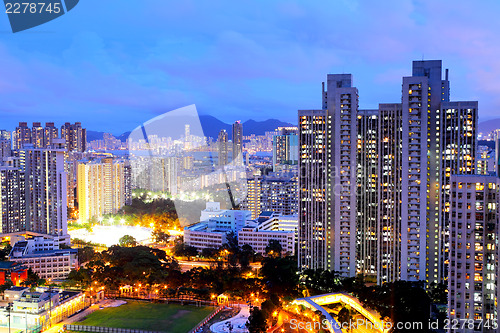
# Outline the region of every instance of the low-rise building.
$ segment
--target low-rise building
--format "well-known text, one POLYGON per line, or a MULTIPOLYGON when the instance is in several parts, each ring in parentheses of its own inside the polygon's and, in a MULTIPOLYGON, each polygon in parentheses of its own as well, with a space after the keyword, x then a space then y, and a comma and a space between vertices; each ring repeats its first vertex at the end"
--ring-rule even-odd
POLYGON ((9 258, 12 261, 22 264, 27 267, 32 269, 42 279, 50 280, 65 279, 71 270, 78 268, 77 249, 60 249, 58 244, 51 239, 47 239, 41 236, 37 236, 32 238, 27 239, 16 242, 11 251, 9 258))
POLYGON ((27 279, 27 274, 28 268, 19 263, 12 261, 0 261, 0 286, 9 281, 15 286, 20 286, 21 282, 27 279))
POLYGON ((254 251, 261 254, 265 254, 266 248, 271 240, 275 240, 279 242, 282 248, 283 254, 295 255, 295 243, 298 226, 298 217, 293 215, 291 216, 283 216, 279 214, 271 212, 263 212, 256 220, 238 231, 238 242, 240 247, 246 244, 250 245, 254 251))
POLYGON ((210 248, 218 248, 226 243, 226 230, 215 229, 211 229, 206 222, 201 222, 184 228, 184 242, 186 245, 196 247, 197 249, 210 248))
POLYGON ((227 233, 236 232, 244 226, 247 220, 250 220, 252 214, 248 211, 240 210, 224 210, 220 208, 220 203, 216 202, 210 202, 206 204, 206 209, 201 212, 200 222, 184 228, 184 242, 186 245, 195 247, 199 249, 208 248, 218 248, 226 243, 227 233))
POLYGON ((15 331, 22 330, 37 332, 44 330, 81 310, 85 307, 85 296, 82 292, 76 291, 68 291, 59 289, 37 288, 33 292, 28 288, 14 287, 6 291, 3 300, 0 300, 0 327, 5 328, 9 327, 15 331))
POLYGON ((206 248, 219 248, 227 242, 227 237, 228 233, 234 232, 237 237, 240 246, 247 244, 251 246, 258 253, 265 254, 265 249, 268 245, 270 240, 277 240, 281 244, 283 253, 295 254, 295 243, 298 226, 298 220, 297 216, 283 216, 277 213, 271 212, 263 212, 257 219, 251 220, 251 211, 239 210, 221 210, 219 203, 207 203, 207 209, 202 211, 201 222, 195 224, 184 228, 184 244, 195 247, 200 250, 206 248))

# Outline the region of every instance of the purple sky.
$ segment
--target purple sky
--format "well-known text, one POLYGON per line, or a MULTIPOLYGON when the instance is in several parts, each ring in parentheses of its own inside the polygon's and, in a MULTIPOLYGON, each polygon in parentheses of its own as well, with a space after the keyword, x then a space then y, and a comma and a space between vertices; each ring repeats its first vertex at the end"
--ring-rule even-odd
POLYGON ((65 121, 81 121, 88 129, 118 133, 129 130, 157 115, 176 108, 195 103, 200 113, 213 115, 226 122, 237 120, 277 118, 296 123, 297 109, 321 107, 321 83, 328 73, 352 73, 360 94, 360 108, 375 108, 381 102, 399 102, 401 92, 401 77, 411 73, 411 60, 442 59, 445 67, 450 68, 451 94, 453 100, 480 100, 480 121, 500 117, 500 26, 498 1, 371 1, 342 0, 302 1, 280 0, 267 1, 253 0, 223 1, 185 0, 179 1, 147 0, 81 0, 77 7, 62 17, 32 30, 11 34, 6 14, 0 21, 0 128, 13 129, 19 121, 54 121, 59 125, 65 121))

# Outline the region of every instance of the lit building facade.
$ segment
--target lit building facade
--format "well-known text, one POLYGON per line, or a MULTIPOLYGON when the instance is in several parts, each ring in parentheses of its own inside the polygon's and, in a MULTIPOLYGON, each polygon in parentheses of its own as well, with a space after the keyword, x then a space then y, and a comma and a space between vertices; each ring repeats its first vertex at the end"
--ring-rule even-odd
POLYGON ((25 172, 25 178, 27 217, 26 230, 33 231, 45 234, 58 235, 67 235, 67 175, 64 169, 64 157, 65 151, 62 140, 56 139, 53 148, 46 149, 27 146, 21 150, 15 151, 18 156, 21 170, 25 172))
POLYGON ((17 241, 13 247, 9 255, 9 260, 22 264, 26 267, 31 268, 40 278, 48 280, 61 279, 67 278, 71 270, 78 269, 77 253, 78 249, 60 249, 58 243, 53 240, 40 236, 17 241))
POLYGON ((14 149, 22 149, 25 144, 30 144, 31 142, 31 131, 27 124, 27 122, 20 122, 14 133, 14 149))
POLYGON ((448 228, 450 177, 454 174, 474 175, 476 171, 477 134, 475 129, 477 125, 478 103, 474 101, 449 101, 448 71, 443 74, 441 61, 414 61, 412 76, 402 78, 402 103, 380 104, 378 110, 357 110, 357 89, 352 87, 352 76, 344 74, 328 76, 327 90, 323 92, 323 109, 299 111, 299 265, 302 269, 315 268, 335 270, 347 277, 360 273, 376 276, 379 283, 401 280, 435 282, 446 281, 449 249, 448 228))
POLYGON ((33 122, 33 126, 31 130, 31 142, 35 148, 45 148, 44 132, 44 128, 42 127, 40 122, 33 122))
POLYGON ((11 233, 26 230, 27 217, 26 196, 26 190, 25 186, 26 182, 25 172, 18 167, 10 166, 0 166, 0 221, 1 233, 11 233))
POLYGON ((65 141, 66 145, 66 149, 71 152, 72 151, 84 152, 86 149, 86 129, 82 127, 81 123, 77 122, 73 124, 67 122, 61 126, 61 136, 65 141))
POLYGON ((344 276, 354 276, 356 271, 356 178, 358 89, 352 86, 352 74, 336 74, 327 76, 327 90, 323 90, 323 110, 299 110, 299 140, 300 144, 299 163, 299 268, 306 268, 335 270, 344 276))
POLYGON ((226 131, 222 129, 219 133, 218 140, 217 145, 218 143, 218 164, 219 166, 223 166, 228 164, 228 135, 226 131))
POLYGON ((401 239, 401 234, 403 233, 401 216, 402 184, 402 105, 399 103, 379 104, 379 161, 378 176, 379 181, 378 194, 378 223, 377 239, 378 243, 377 266, 377 281, 380 283, 394 281, 400 279, 402 246, 401 239))
POLYGON ((232 157, 233 161, 238 161, 240 158, 242 162, 243 155, 242 157, 243 151, 243 125, 240 121, 236 121, 232 126, 232 146, 233 148, 232 153, 232 157))
POLYGON ((281 166, 296 165, 298 164, 298 127, 284 127, 278 129, 279 134, 273 136, 273 172, 279 171, 281 166))
POLYGON ((498 307, 497 309, 498 291, 497 279, 498 275, 498 229, 499 217, 498 213, 500 180, 494 176, 466 175, 451 175, 450 202, 450 245, 448 291, 448 303, 450 320, 474 320, 475 329, 459 326, 457 332, 497 332, 498 307))
POLYGON ((87 161, 81 161, 78 165, 77 186, 79 209, 79 217, 81 221, 87 221, 93 218, 99 219, 106 214, 117 213, 126 203, 126 199, 131 195, 128 193, 126 176, 127 175, 125 162, 108 158, 104 158, 99 160, 87 161))
POLYGON ((356 253, 356 271, 367 276, 376 276, 377 271, 378 253, 378 208, 379 204, 378 197, 379 177, 378 173, 379 169, 379 153, 378 140, 379 132, 378 127, 379 123, 378 114, 378 110, 359 110, 357 118, 357 176, 357 216, 356 239, 357 248, 356 253))
POLYGON ((0 165, 2 161, 3 160, 11 156, 12 144, 10 132, 9 132, 5 130, 0 130, 0 165))
POLYGON ((298 231, 298 219, 297 215, 287 216, 272 212, 263 212, 255 221, 255 225, 247 225, 238 232, 238 243, 240 247, 246 244, 250 245, 254 251, 264 255, 266 248, 271 240, 275 240, 279 242, 282 248, 282 254, 295 255, 296 236, 298 231))

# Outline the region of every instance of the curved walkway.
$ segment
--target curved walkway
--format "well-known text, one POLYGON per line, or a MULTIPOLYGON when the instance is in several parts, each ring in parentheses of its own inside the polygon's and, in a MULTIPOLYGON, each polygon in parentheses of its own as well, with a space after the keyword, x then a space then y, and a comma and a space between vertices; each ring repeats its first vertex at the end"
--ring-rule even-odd
POLYGON ((334 293, 330 294, 326 294, 308 297, 294 300, 293 304, 302 305, 314 311, 319 311, 324 315, 327 320, 330 331, 336 333, 342 333, 340 326, 337 322, 322 306, 323 305, 341 303, 349 306, 357 311, 364 317, 378 327, 382 329, 378 330, 383 333, 388 333, 389 329, 383 329, 384 325, 377 314, 363 307, 359 300, 349 295, 341 293, 334 293))
POLYGON ((213 324, 210 328, 211 332, 216 333, 224 333, 228 332, 235 333, 248 333, 248 330, 246 326, 246 323, 250 314, 248 306, 243 306, 239 313, 235 316, 226 320, 213 324), (228 324, 232 325, 232 329, 230 332, 228 324))

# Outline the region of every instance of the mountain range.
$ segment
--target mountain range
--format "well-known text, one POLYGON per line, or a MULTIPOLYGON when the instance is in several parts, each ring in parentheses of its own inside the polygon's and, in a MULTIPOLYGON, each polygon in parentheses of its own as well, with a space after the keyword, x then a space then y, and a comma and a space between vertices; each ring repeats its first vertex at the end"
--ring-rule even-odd
POLYGON ((496 118, 491 120, 480 122, 478 128, 478 132, 482 133, 485 135, 489 134, 490 133, 496 129, 500 129, 500 118, 496 118))
MULTIPOLYGON (((294 126, 292 124, 275 119, 270 119, 263 121, 256 121, 251 119, 243 122, 243 135, 245 136, 253 134, 258 135, 265 135, 265 132, 273 131, 279 127, 294 126)), ((210 115, 200 115, 199 119, 205 136, 211 137, 216 140, 220 131, 224 129, 227 131, 229 139, 232 139, 232 124, 228 124, 210 115)), ((96 140, 103 140, 103 136, 105 132, 102 132, 87 130, 87 140, 88 142, 96 140)), ((131 132, 126 132, 116 137, 122 141, 126 140, 130 133, 131 132)), ((183 130, 183 128, 179 130, 183 130)))

